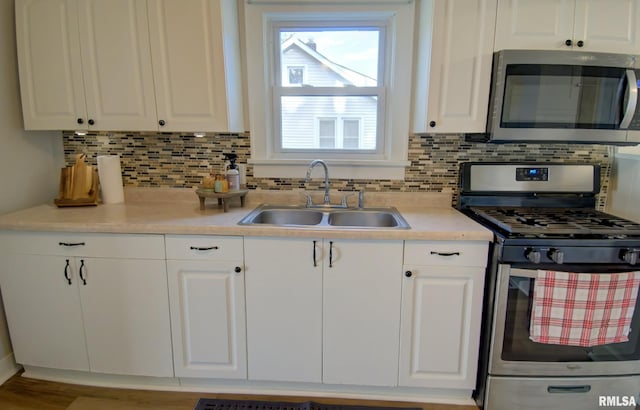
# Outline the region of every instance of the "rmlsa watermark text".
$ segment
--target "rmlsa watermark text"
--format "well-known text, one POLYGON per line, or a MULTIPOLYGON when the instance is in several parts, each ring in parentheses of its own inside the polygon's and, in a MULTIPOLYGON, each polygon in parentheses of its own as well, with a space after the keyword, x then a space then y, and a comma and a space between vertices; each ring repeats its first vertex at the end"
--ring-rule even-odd
POLYGON ((618 396, 599 396, 599 400, 598 405, 601 407, 626 407, 637 406, 638 398, 634 396, 628 396, 620 395, 618 396))

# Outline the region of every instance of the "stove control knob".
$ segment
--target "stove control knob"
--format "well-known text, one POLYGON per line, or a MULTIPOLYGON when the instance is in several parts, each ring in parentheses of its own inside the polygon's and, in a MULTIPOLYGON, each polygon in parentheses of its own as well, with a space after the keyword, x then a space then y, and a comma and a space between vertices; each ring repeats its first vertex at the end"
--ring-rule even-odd
POLYGON ((547 256, 554 262, 557 264, 563 264, 564 260, 564 253, 558 249, 552 248, 547 252, 547 256))
POLYGON ((524 255, 527 259, 533 263, 537 264, 540 263, 541 259, 541 255, 539 251, 538 251, 533 248, 527 248, 524 253, 524 255))
POLYGON ((623 249, 622 251, 621 249, 619 256, 621 260, 622 260, 628 264, 632 265, 636 265, 638 263, 638 259, 640 254, 640 249, 623 249))

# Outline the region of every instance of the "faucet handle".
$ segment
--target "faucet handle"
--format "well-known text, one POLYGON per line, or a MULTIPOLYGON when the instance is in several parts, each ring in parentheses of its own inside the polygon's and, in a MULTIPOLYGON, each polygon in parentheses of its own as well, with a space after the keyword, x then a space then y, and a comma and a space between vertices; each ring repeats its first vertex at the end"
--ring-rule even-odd
POLYGON ((305 192, 304 194, 306 198, 306 207, 310 207, 313 206, 312 199, 311 195, 305 192))
POLYGON ((348 207, 347 198, 355 194, 355 193, 352 192, 344 195, 343 196, 341 202, 341 207, 347 208, 348 207))

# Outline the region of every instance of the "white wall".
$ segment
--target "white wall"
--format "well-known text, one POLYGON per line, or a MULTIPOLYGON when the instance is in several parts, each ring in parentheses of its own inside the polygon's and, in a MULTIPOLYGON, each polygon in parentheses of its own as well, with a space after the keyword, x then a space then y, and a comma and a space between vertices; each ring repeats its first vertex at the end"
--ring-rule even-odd
MULTIPOLYGON (((45 202, 51 203, 57 192, 59 170, 63 165, 63 150, 61 132, 27 132, 22 129, 22 124, 15 43, 14 0, 0 0, 0 123, 0 214, 45 202)), ((0 304, 0 383, 3 376, 2 371, 3 361, 11 356, 11 348, 3 309, 0 304)))

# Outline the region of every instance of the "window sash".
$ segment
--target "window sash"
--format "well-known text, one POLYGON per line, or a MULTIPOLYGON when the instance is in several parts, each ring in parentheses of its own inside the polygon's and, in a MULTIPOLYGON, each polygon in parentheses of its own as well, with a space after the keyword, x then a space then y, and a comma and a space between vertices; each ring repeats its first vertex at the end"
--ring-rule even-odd
POLYGON ((301 19, 296 21, 271 21, 271 58, 272 80, 271 84, 272 112, 271 152, 280 157, 287 157, 296 158, 296 154, 311 154, 321 151, 324 158, 341 157, 359 159, 377 159, 382 158, 386 155, 388 144, 385 138, 391 138, 391 135, 385 137, 386 123, 386 97, 388 80, 387 75, 387 67, 388 63, 387 54, 390 40, 387 36, 388 20, 361 21, 353 20, 343 21, 335 20, 318 21, 301 19), (283 81, 282 68, 291 65, 283 63, 280 45, 280 31, 299 31, 323 29, 347 30, 359 28, 364 29, 369 28, 378 31, 378 61, 377 86, 303 87, 284 86, 283 81), (377 103, 376 108, 375 149, 363 149, 359 148, 362 136, 362 129, 356 148, 338 148, 344 145, 336 141, 333 148, 283 148, 282 98, 287 96, 312 97, 322 96, 331 97, 339 96, 352 97, 374 97, 377 103))

